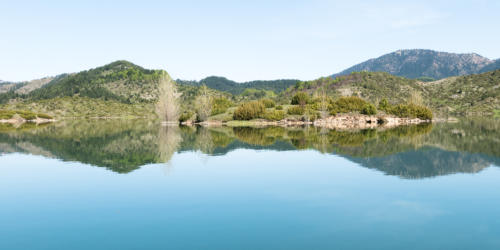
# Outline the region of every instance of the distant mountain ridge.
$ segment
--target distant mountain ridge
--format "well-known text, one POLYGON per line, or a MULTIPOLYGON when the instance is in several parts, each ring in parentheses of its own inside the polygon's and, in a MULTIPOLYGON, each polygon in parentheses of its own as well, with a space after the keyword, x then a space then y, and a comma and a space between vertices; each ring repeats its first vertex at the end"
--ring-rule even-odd
POLYGON ((353 66, 345 70, 333 75, 333 77, 350 74, 352 72, 368 71, 373 72, 386 72, 398 76, 414 79, 422 77, 432 78, 437 80, 453 76, 459 76, 480 73, 493 70, 500 68, 500 62, 491 60, 487 58, 474 53, 460 54, 421 49, 413 49, 409 50, 400 50, 374 58, 353 66))
POLYGON ((206 85, 208 87, 216 90, 228 92, 235 95, 240 94, 246 89, 250 88, 253 89, 266 90, 273 91, 278 93, 286 89, 291 86, 295 85, 300 80, 290 79, 266 80, 258 80, 246 82, 239 83, 228 79, 224 77, 215 76, 211 76, 198 81, 189 81, 178 79, 175 81, 180 84, 189 85, 198 87, 202 85, 206 85))

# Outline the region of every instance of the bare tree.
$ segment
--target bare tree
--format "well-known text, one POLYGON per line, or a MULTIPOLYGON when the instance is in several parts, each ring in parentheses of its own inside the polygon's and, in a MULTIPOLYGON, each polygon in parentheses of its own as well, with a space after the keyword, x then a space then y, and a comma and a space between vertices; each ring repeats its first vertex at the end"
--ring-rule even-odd
POLYGON ((163 72, 159 79, 158 86, 159 91, 157 107, 156 108, 158 115, 162 121, 165 121, 169 123, 177 123, 179 118, 179 97, 182 95, 177 90, 176 84, 169 76, 166 72, 163 72))
POLYGON ((204 85, 202 85, 199 90, 199 94, 195 101, 196 101, 196 107, 197 119, 200 121, 206 121, 211 114, 211 97, 208 88, 204 85))

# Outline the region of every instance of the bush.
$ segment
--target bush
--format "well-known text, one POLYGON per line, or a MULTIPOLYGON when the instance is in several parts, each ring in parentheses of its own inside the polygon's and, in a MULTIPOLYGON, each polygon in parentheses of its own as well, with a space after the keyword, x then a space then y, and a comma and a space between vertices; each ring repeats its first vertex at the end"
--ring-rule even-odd
POLYGON ((287 114, 292 115, 303 115, 305 111, 304 107, 298 106, 291 106, 293 107, 289 107, 287 111, 287 114))
POLYGON ((264 114, 263 118, 267 120, 276 121, 277 121, 281 120, 285 118, 285 112, 280 110, 275 110, 273 111, 269 111, 264 114))
POLYGON ((186 111, 182 113, 179 117, 179 122, 185 122, 191 120, 192 120, 193 116, 194 116, 194 112, 190 111, 186 111))
POLYGON ((219 97, 217 98, 213 98, 211 101, 211 115, 215 115, 225 113, 229 107, 231 107, 233 104, 230 100, 225 97, 219 97))
POLYGON ((383 98, 385 99, 382 99, 379 103, 379 109, 382 110, 386 111, 390 106, 387 100, 388 99, 383 98))
POLYGON ((262 102, 266 109, 267 108, 271 108, 275 107, 275 102, 272 100, 268 98, 263 99, 259 100, 262 102))
POLYGON ((387 112, 394 115, 399 117, 418 118, 424 120, 431 120, 433 117, 432 111, 428 108, 423 106, 412 104, 400 104, 390 107, 387 111, 387 112))
POLYGON ((238 120, 249 120, 258 118, 262 117, 265 112, 265 107, 263 103, 258 101, 253 101, 245 103, 244 103, 238 107, 235 111, 233 115, 233 119, 238 120))
POLYGON ((350 97, 342 97, 335 101, 334 105, 337 111, 337 112, 342 113, 357 112, 361 112, 365 105, 369 104, 369 103, 358 97, 352 96, 350 97))
POLYGON ((283 110, 283 106, 281 105, 279 105, 275 107, 275 110, 283 110))
POLYGON ((27 120, 35 120, 37 116, 36 114, 30 111, 16 111, 16 113, 20 115, 23 118, 27 120))
POLYGON ((15 111, 7 110, 0 110, 0 120, 6 120, 12 118, 16 113, 15 111))
POLYGON ((298 92, 292 97, 291 104, 294 105, 304 105, 310 102, 310 98, 308 94, 305 92, 298 92))
POLYGON ((377 112, 376 107, 373 105, 368 103, 362 108, 361 113, 361 114, 370 115, 375 115, 377 112))
POLYGON ((38 115, 37 113, 37 117, 43 119, 55 119, 51 116, 46 114, 39 113, 38 115))

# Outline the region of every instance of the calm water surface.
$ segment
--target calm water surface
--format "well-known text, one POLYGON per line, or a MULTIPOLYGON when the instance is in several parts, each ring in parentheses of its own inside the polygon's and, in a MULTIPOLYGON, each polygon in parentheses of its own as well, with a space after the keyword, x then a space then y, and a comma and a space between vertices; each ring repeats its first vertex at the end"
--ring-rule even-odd
POLYGON ((3 125, 0 129, 0 249, 500 249, 500 122, 484 120, 403 127, 381 130, 342 131, 311 128, 167 128, 140 121, 85 121, 65 122, 44 126, 24 126, 15 128, 3 125))

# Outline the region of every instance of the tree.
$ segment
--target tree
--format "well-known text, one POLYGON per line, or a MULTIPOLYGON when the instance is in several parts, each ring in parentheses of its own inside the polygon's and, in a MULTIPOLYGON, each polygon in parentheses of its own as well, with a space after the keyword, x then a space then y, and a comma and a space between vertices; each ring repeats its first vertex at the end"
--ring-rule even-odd
POLYGON ((209 91, 209 89, 205 86, 207 85, 202 85, 199 90, 199 94, 197 97, 195 101, 197 118, 198 121, 206 121, 211 114, 212 107, 211 97, 209 91))
POLYGON ((294 105, 299 105, 303 106, 308 103, 309 103, 309 95, 305 92, 298 92, 292 97, 291 104, 294 105))
POLYGON ((160 76, 158 82, 158 87, 159 93, 158 100, 156 108, 158 115, 162 121, 165 121, 171 123, 178 123, 179 115, 179 99, 182 93, 178 93, 177 88, 175 83, 169 76, 165 71, 160 76))

